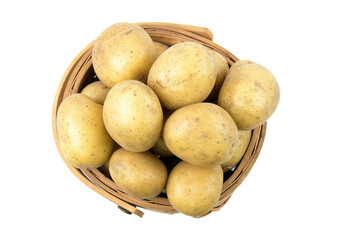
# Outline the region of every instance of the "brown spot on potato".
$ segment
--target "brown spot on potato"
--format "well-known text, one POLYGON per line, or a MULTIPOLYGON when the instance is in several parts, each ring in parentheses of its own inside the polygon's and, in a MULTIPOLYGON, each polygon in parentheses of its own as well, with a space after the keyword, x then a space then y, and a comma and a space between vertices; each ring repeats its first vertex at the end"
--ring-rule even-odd
POLYGON ((157 79, 156 82, 161 88, 165 88, 164 87, 157 79))
POLYGON ((124 34, 127 35, 128 35, 132 32, 134 31, 132 29, 128 31, 124 34))

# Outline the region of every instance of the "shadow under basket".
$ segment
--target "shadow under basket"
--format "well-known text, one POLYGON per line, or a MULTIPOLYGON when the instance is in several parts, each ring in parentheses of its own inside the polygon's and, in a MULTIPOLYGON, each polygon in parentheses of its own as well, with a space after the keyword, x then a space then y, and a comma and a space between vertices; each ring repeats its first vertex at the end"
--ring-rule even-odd
MULTIPOLYGON (((143 212, 138 209, 138 207, 164 213, 172 214, 177 212, 165 196, 163 197, 159 196, 151 199, 142 199, 131 196, 122 191, 114 182, 97 169, 78 169, 74 167, 65 159, 59 146, 59 142, 56 124, 56 119, 58 107, 65 98, 73 94, 78 93, 88 84, 97 80, 92 64, 92 51, 94 43, 92 41, 85 49, 80 52, 67 69, 58 87, 54 101, 52 115, 52 123, 54 138, 59 152, 65 163, 74 175, 86 185, 96 192, 114 203, 124 212, 130 214, 134 213, 142 218, 143 212)), ((234 55, 212 41, 213 36, 210 30, 206 28, 185 25, 165 23, 137 23, 146 30, 153 40, 166 44, 170 46, 183 41, 191 41, 199 43, 210 49, 214 50, 223 55, 228 62, 230 66, 238 60, 234 55)), ((237 166, 225 174, 221 196, 214 209, 205 215, 222 208, 229 199, 234 191, 246 177, 254 164, 260 152, 264 140, 266 129, 266 123, 252 131, 252 136, 247 150, 244 156, 237 166)))

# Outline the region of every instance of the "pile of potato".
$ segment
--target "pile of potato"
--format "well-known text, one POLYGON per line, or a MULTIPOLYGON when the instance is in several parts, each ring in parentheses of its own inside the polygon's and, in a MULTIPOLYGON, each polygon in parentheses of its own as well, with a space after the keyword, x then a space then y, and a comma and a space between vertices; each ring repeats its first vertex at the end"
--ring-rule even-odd
POLYGON ((145 30, 136 24, 126 23, 118 23, 107 28, 97 39, 94 45, 92 57, 94 70, 99 80, 88 85, 80 93, 69 96, 60 105, 57 116, 57 125, 60 147, 65 158, 76 168, 100 168, 127 194, 140 198, 147 199, 155 197, 164 192, 175 209, 184 214, 191 216, 200 216, 210 211, 218 201, 222 190, 224 172, 236 166, 244 155, 251 137, 251 130, 264 123, 274 112, 279 102, 279 87, 275 78, 269 70, 259 64, 246 60, 238 61, 229 69, 228 63, 222 55, 195 42, 181 42, 170 47, 152 40, 145 30))

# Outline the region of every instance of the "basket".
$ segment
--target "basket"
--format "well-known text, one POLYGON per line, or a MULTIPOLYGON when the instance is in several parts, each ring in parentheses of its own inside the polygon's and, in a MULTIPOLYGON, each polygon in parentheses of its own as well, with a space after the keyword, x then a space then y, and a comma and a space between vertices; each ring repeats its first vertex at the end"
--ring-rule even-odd
MULTIPOLYGON (((119 209, 128 214, 135 214, 141 217, 143 216, 143 212, 137 208, 142 208, 169 214, 177 213, 166 197, 159 196, 151 199, 142 199, 131 196, 122 191, 114 182, 97 169, 78 169, 69 164, 64 157, 60 149, 56 123, 57 110, 62 101, 70 95, 80 92, 84 86, 94 81, 96 77, 92 64, 92 51, 94 42, 91 42, 87 47, 80 52, 67 69, 58 87, 54 101, 52 115, 52 125, 54 137, 58 150, 66 165, 77 178, 90 188, 117 205, 119 209)), ((213 36, 210 30, 206 28, 185 25, 165 23, 137 23, 146 30, 153 40, 170 45, 185 41, 193 41, 201 44, 222 54, 226 59, 230 66, 238 60, 235 56, 228 51, 212 41, 213 36)), ((266 123, 252 130, 252 136, 247 150, 243 158, 235 168, 225 174, 221 196, 214 209, 208 213, 221 209, 231 196, 234 191, 242 182, 246 177, 254 164, 260 152, 264 140, 266 129, 266 123)))

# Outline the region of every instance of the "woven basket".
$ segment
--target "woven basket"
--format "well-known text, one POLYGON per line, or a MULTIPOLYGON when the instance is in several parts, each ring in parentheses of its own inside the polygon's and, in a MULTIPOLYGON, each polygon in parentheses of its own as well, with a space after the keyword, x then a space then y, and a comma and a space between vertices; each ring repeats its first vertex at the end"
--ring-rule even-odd
MULTIPOLYGON (((166 197, 157 197, 150 199, 142 199, 130 196, 121 190, 112 180, 108 178, 97 169, 78 169, 69 164, 65 159, 60 149, 56 123, 57 110, 62 101, 68 96, 79 92, 88 84, 97 79, 92 66, 92 51, 94 42, 91 42, 85 49, 80 52, 67 69, 58 87, 53 105, 52 122, 54 138, 59 152, 65 163, 76 177, 93 190, 114 203, 124 212, 129 214, 133 213, 141 217, 144 213, 137 208, 138 207, 160 212, 173 214, 178 212, 172 206, 166 197)), ((194 41, 218 52, 224 56, 230 65, 239 60, 235 56, 225 49, 218 45, 212 42, 213 36, 210 30, 206 28, 185 25, 164 23, 139 23, 139 25, 145 29, 154 41, 161 42, 165 44, 170 45, 185 41, 194 41)), ((244 156, 235 169, 225 174, 223 188, 220 198, 213 211, 221 209, 231 196, 234 191, 246 177, 254 164, 260 152, 264 140, 266 129, 266 123, 261 126, 253 130, 251 140, 248 148, 244 156)))

